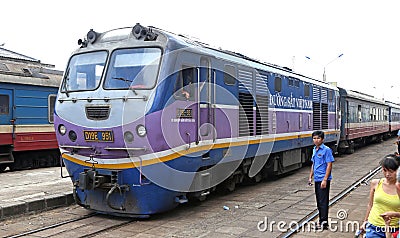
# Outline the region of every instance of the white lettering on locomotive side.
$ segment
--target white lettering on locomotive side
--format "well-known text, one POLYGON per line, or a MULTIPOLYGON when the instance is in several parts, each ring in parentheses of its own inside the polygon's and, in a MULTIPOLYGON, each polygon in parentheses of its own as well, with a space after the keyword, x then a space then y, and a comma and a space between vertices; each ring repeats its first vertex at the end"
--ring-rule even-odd
POLYGON ((311 100, 300 98, 293 97, 293 95, 287 96, 281 96, 280 93, 276 93, 278 94, 271 94, 270 97, 270 106, 287 107, 291 108, 304 109, 312 109, 313 102, 311 100))

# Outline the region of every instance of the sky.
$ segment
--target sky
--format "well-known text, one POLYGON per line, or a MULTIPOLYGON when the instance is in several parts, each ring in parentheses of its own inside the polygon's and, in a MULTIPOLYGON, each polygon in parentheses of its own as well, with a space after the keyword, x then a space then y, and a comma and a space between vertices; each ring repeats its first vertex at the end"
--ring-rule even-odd
POLYGON ((336 82, 339 87, 369 94, 378 98, 400 103, 400 82, 398 74, 400 50, 400 37, 399 30, 400 16, 396 0, 373 1, 369 0, 296 0, 231 1, 219 0, 186 1, 174 0, 130 1, 116 0, 112 1, 72 0, 34 0, 9 0, 0 2, 0 44, 5 43, 4 48, 41 60, 42 63, 53 64, 56 69, 64 70, 71 54, 78 46, 78 39, 84 38, 90 29, 101 32, 120 27, 133 26, 137 23, 147 26, 153 26, 175 33, 188 35, 216 47, 237 52, 258 60, 288 67, 301 74, 322 80, 324 68, 327 82, 336 82))

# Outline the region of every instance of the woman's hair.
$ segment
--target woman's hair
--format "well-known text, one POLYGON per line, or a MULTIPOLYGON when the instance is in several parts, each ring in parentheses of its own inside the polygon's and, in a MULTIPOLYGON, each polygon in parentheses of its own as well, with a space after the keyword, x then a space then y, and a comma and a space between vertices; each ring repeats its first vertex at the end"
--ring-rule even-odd
POLYGON ((379 164, 384 168, 396 171, 399 168, 400 158, 397 156, 393 154, 388 154, 390 155, 387 155, 381 160, 379 164))

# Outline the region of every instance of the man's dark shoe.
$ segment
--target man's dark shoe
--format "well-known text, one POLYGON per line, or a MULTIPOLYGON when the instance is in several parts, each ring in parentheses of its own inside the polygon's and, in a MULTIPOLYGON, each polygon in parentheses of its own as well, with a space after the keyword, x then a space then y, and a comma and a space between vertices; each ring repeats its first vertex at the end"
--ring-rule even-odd
POLYGON ((328 230, 329 228, 329 226, 327 222, 322 222, 322 224, 318 223, 315 228, 316 230, 320 230, 320 231, 324 230, 328 230))

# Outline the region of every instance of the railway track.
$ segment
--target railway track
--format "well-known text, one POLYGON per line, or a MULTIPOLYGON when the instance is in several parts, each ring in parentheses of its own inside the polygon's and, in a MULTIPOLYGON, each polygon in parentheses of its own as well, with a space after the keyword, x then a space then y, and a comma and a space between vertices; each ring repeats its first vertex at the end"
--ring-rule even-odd
POLYGON ((69 228, 73 227, 77 227, 76 228, 95 223, 100 224, 104 224, 104 226, 98 226, 97 225, 98 229, 92 229, 79 235, 73 234, 73 237, 92 237, 96 235, 101 234, 105 232, 110 231, 129 224, 138 220, 137 219, 119 218, 113 217, 111 222, 109 216, 101 215, 93 212, 93 213, 65 221, 60 222, 43 227, 13 235, 9 236, 5 236, 4 238, 16 238, 28 236, 43 237, 66 237, 71 236, 70 232, 76 233, 69 228))
POLYGON ((32 230, 9 236, 5 236, 5 238, 16 238, 34 234, 39 232, 48 230, 52 229, 68 224, 86 219, 95 215, 97 214, 95 213, 90 213, 90 214, 80 217, 57 223, 43 227, 32 230))

